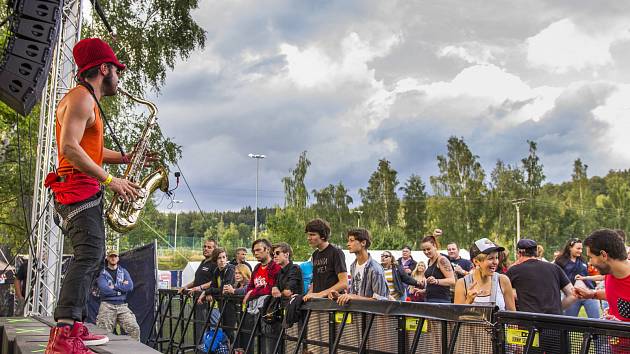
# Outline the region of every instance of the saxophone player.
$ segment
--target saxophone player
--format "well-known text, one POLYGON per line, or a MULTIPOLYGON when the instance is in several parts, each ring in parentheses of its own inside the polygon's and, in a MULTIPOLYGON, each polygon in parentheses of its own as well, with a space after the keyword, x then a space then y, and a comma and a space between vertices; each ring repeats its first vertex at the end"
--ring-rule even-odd
POLYGON ((125 179, 114 177, 103 169, 102 165, 128 163, 129 159, 122 151, 118 152, 104 147, 105 119, 98 102, 102 97, 116 95, 120 73, 125 69, 125 65, 119 62, 111 47, 99 38, 87 38, 78 42, 73 49, 73 56, 78 68, 79 85, 70 90, 59 103, 56 113, 56 139, 58 155, 58 169, 46 177, 46 185, 52 189, 55 197, 55 209, 62 219, 60 225, 66 237, 70 238, 74 251, 75 259, 64 278, 54 314, 57 326, 52 328, 45 354, 60 353, 94 353, 85 346, 104 344, 109 340, 107 336, 91 334, 83 324, 85 304, 92 281, 100 272, 105 254, 105 232, 103 216, 103 199, 104 189, 109 188, 128 203, 139 197, 139 186, 125 179))

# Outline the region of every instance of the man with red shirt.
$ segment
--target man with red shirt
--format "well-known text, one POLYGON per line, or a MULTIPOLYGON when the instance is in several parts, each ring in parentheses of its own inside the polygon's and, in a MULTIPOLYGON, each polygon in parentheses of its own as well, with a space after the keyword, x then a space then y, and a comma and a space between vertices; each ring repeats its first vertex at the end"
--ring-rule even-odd
MULTIPOLYGON (((247 302, 262 296, 272 294, 272 289, 276 284, 277 278, 282 268, 279 264, 272 261, 271 256, 272 244, 266 239, 258 239, 253 242, 252 247, 252 251, 255 257, 259 262, 254 268, 249 284, 247 288, 248 290, 243 300, 243 304, 247 304, 247 302)), ((255 325, 252 313, 248 313, 242 325, 243 329, 251 330, 255 325)), ((238 339, 239 345, 244 348, 247 344, 247 339, 248 335, 245 336, 241 334, 238 339)), ((248 353, 252 353, 254 348, 250 347, 248 353)), ((259 307, 258 311, 263 311, 259 307)), ((265 337, 265 342, 268 340, 265 337)))
POLYGON ((277 276, 281 269, 281 267, 276 263, 271 261, 270 251, 271 253, 272 244, 266 239, 259 239, 253 242, 252 251, 255 257, 260 262, 255 267, 252 274, 248 288, 249 289, 243 301, 245 304, 248 301, 263 295, 271 295, 272 289, 276 282, 277 276))
MULTIPOLYGON (((604 315, 605 319, 630 322, 630 263, 627 259, 627 254, 624 243, 614 230, 607 229, 595 230, 584 242, 591 263, 605 278, 605 289, 593 290, 576 287, 574 291, 578 297, 586 299, 593 299, 607 300, 609 307, 608 314, 604 315)), ((617 342, 611 344, 612 353, 630 353, 630 338, 620 338, 617 342)))

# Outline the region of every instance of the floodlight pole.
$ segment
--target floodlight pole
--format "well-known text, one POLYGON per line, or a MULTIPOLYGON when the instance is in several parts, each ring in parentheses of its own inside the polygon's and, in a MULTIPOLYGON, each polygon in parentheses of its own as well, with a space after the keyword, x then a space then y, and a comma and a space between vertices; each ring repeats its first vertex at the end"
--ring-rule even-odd
POLYGON ((259 162, 260 160, 265 158, 266 156, 267 155, 259 154, 251 154, 251 153, 247 155, 251 158, 256 159, 256 180, 255 203, 255 215, 254 236, 254 240, 258 239, 257 238, 258 220, 258 199, 259 177, 259 162))

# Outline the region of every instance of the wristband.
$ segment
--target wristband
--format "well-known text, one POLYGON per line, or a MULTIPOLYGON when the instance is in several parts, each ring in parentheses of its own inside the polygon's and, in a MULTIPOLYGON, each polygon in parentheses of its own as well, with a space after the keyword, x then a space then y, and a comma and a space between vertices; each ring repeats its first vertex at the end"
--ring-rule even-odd
POLYGON ((106 179, 101 182, 104 186, 108 186, 112 181, 113 180, 113 176, 111 174, 108 174, 107 178, 106 176, 106 179))
POLYGON ((123 164, 127 164, 131 161, 130 160, 128 155, 122 155, 121 157, 121 161, 123 164))

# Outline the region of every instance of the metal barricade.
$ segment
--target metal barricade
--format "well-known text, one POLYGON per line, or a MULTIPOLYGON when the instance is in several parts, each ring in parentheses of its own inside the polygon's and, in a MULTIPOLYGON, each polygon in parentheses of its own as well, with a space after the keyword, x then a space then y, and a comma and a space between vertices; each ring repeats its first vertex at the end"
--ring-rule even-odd
POLYGON ((219 328, 226 334, 230 342, 230 354, 237 349, 244 353, 368 353, 462 353, 466 352, 493 353, 493 340, 495 336, 491 322, 494 309, 486 306, 415 303, 408 302, 355 300, 342 307, 327 299, 314 299, 302 305, 303 318, 301 322, 288 328, 281 326, 265 325, 273 331, 261 331, 263 311, 253 316, 242 309, 242 297, 228 296, 214 298, 212 303, 203 305, 206 311, 203 318, 196 316, 194 303, 199 294, 180 295, 174 290, 159 290, 158 301, 159 305, 154 326, 155 330, 147 343, 164 353, 175 354, 193 351, 197 354, 203 342, 203 333, 209 328, 214 328, 210 343, 214 343, 219 328), (212 311, 218 312, 218 321, 213 321, 212 311), (198 325, 202 329, 194 330, 198 325))
POLYGON ((200 353, 206 331, 212 329, 205 352, 209 354, 220 328, 227 338, 229 353, 283 353, 292 354, 367 353, 374 354, 397 353, 412 353, 449 354, 453 353, 512 354, 550 353, 557 354, 630 354, 630 323, 520 312, 499 311, 487 306, 355 300, 343 306, 326 299, 313 299, 301 306, 302 317, 300 322, 288 328, 278 325, 269 325, 262 321, 263 311, 253 315, 244 310, 241 296, 223 296, 214 298, 211 304, 194 305, 200 293, 179 295, 176 290, 159 290, 155 323, 147 344, 165 353, 174 354, 190 352, 200 353))
POLYGON ((326 299, 314 299, 303 305, 305 315, 302 327, 288 329, 285 338, 286 353, 371 353, 380 354, 396 352, 401 353, 436 353, 440 354, 455 353, 493 353, 494 328, 491 321, 494 308, 486 306, 418 303, 389 301, 352 300, 349 304, 342 306, 326 299))
POLYGON ((522 312, 499 311, 496 315, 497 326, 500 334, 498 339, 502 354, 533 354, 537 353, 578 354, 630 354, 630 323, 625 322, 554 315, 550 315, 522 312))

